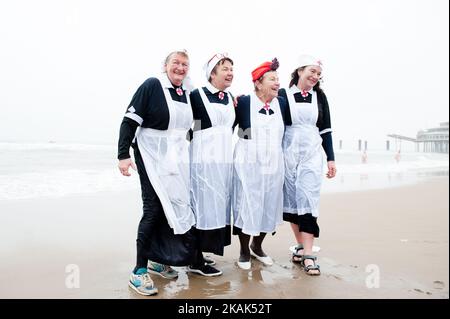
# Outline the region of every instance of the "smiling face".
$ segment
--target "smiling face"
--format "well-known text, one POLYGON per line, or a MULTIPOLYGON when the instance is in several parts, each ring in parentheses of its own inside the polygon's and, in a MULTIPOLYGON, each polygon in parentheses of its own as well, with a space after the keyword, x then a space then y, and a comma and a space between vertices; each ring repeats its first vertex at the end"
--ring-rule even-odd
POLYGON ((309 90, 315 86, 320 79, 322 74, 322 68, 318 66, 305 66, 307 67, 301 68, 297 71, 299 76, 299 82, 298 84, 304 89, 309 91, 309 90))
POLYGON ((216 88, 222 91, 231 86, 233 78, 233 67, 232 63, 228 60, 223 60, 225 61, 219 61, 219 62, 215 67, 212 72, 210 78, 210 83, 216 88))
POLYGON ((176 86, 181 86, 182 82, 186 76, 189 70, 189 60, 187 55, 179 53, 172 53, 168 58, 164 67, 168 77, 172 84, 176 86))
POLYGON ((274 98, 278 96, 278 91, 280 87, 279 79, 278 74, 276 71, 267 71, 260 79, 255 82, 255 87, 258 96, 262 96, 264 97, 266 101, 270 101, 274 98))

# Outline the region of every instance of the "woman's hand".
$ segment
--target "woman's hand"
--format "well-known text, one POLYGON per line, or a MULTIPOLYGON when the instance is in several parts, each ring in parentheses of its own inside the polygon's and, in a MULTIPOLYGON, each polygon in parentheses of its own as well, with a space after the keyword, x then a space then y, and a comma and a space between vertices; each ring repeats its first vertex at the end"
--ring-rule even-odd
POLYGON ((327 178, 332 178, 336 176, 336 172, 337 172, 336 168, 335 163, 334 161, 327 161, 328 171, 326 175, 327 178))
POLYGON ((131 176, 131 174, 129 172, 129 168, 131 165, 132 169, 136 170, 136 166, 135 165, 130 158, 127 159, 119 160, 119 162, 118 167, 122 175, 127 176, 131 176))

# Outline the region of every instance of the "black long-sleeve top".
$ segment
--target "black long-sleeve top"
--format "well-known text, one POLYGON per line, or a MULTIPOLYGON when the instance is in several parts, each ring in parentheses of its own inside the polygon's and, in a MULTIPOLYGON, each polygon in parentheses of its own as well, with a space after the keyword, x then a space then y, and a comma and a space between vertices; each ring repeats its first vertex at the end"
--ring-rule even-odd
POLYGON ((163 89, 163 85, 170 88, 169 90, 172 100, 188 104, 187 103, 186 91, 181 87, 172 86, 167 78, 165 83, 161 83, 159 79, 153 77, 146 80, 137 90, 128 106, 120 127, 120 131, 118 145, 118 160, 130 158, 129 149, 134 139, 138 126, 160 130, 167 130, 170 120, 168 107, 163 89), (176 92, 179 87, 184 92, 181 96, 176 92))

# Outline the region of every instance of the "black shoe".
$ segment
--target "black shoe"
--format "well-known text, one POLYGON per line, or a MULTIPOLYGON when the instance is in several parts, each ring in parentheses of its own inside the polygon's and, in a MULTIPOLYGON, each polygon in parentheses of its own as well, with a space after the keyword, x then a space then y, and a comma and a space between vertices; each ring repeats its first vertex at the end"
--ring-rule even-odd
POLYGON ((204 261, 205 264, 211 266, 213 266, 217 263, 214 260, 207 257, 203 257, 204 261))
POLYGON ((201 275, 209 277, 222 275, 222 271, 219 270, 211 266, 204 264, 206 265, 198 266, 189 266, 188 269, 189 272, 197 273, 201 275))

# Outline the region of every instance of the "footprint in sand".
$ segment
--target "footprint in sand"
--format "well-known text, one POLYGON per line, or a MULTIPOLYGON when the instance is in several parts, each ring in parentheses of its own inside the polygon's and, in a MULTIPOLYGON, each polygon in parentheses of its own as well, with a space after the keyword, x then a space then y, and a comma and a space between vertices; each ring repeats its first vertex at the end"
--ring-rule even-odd
POLYGON ((336 275, 331 274, 333 275, 328 275, 328 277, 331 277, 337 279, 335 280, 340 280, 341 282, 342 278, 336 275))
POLYGON ((434 289, 444 289, 445 287, 445 285, 443 281, 437 280, 435 281, 433 281, 434 287, 434 289))
POLYGON ((426 293, 428 295, 432 295, 432 293, 431 292, 427 292, 420 290, 422 289, 415 288, 414 291, 421 293, 426 293))

